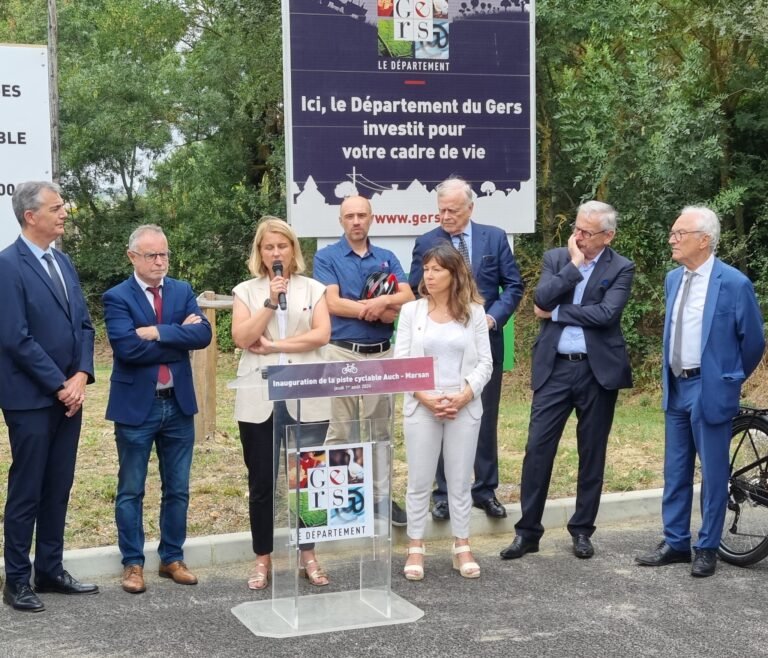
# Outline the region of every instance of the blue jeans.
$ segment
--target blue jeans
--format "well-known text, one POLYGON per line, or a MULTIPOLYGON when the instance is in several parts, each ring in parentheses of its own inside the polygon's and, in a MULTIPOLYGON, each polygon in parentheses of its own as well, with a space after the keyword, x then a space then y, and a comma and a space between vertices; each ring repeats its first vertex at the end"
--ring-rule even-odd
POLYGON ((194 428, 193 417, 182 413, 174 397, 155 400, 149 415, 140 427, 114 423, 119 463, 115 516, 123 565, 144 564, 143 502, 148 463, 153 444, 156 450, 161 478, 160 533, 159 554, 162 563, 168 563, 183 559, 183 546, 186 536, 186 525, 189 496, 189 479, 194 443, 194 428))

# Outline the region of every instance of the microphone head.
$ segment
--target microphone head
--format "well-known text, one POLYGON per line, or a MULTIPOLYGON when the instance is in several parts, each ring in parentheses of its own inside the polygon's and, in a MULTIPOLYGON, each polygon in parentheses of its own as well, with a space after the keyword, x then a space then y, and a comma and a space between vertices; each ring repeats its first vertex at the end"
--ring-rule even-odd
POLYGON ((281 261, 276 259, 273 263, 272 268, 273 273, 277 276, 282 276, 283 274, 283 265, 281 261))

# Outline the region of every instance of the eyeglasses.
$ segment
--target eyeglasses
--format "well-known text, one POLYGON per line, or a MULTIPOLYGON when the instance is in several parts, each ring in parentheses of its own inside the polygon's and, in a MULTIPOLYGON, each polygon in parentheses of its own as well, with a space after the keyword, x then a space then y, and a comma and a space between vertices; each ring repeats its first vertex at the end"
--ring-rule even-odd
POLYGON ((132 253, 143 257, 145 261, 149 263, 154 262, 158 257, 163 261, 168 261, 171 255, 171 251, 163 252, 157 252, 143 253, 132 251, 132 253))
POLYGON ((596 235, 607 232, 609 230, 603 230, 595 232, 590 231, 579 228, 574 223, 571 227, 573 235, 579 233, 587 239, 590 239, 596 235))
POLYGON ((671 230, 668 235, 669 239, 678 242, 682 240, 687 234, 705 233, 701 230, 694 230, 690 231, 682 230, 671 230))

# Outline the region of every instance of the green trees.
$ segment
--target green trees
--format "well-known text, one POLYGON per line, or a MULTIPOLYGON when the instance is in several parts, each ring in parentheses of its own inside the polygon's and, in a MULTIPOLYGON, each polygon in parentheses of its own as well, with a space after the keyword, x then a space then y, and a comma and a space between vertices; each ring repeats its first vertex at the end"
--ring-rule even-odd
POLYGON ((573 218, 575 205, 584 198, 597 198, 614 204, 622 213, 616 247, 637 262, 637 275, 632 298, 624 317, 626 335, 638 362, 657 352, 662 318, 661 281, 669 265, 666 232, 684 204, 712 204, 722 215, 724 231, 720 252, 725 259, 745 269, 763 288, 766 272, 761 248, 768 206, 766 202, 766 73, 759 63, 766 59, 766 2, 619 1, 615 2, 556 0, 537 4, 537 55, 540 231, 522 245, 535 251, 564 241, 561 229, 573 218))

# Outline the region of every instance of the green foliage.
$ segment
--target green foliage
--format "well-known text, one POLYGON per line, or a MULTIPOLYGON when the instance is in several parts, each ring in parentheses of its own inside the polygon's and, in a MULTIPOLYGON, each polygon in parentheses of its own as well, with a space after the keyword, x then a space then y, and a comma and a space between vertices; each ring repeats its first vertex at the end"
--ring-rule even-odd
MULTIPOLYGON (((516 239, 516 252, 528 289, 520 314, 529 309, 543 250, 564 243, 578 203, 592 197, 612 203, 621 213, 615 248, 636 262, 636 276, 623 323, 638 382, 656 381, 664 309, 663 278, 671 266, 666 234, 682 206, 702 203, 716 208, 724 220, 719 255, 752 276, 760 299, 768 301, 768 258, 760 247, 768 242, 768 62, 768 2, 764 0, 540 0, 536 5, 538 221, 535 234, 516 239)), ((151 221, 164 226, 173 254, 171 274, 190 280, 196 289, 224 293, 249 276, 245 265, 257 220, 266 213, 285 217, 280 1, 229 0, 58 0, 62 161, 64 189, 75 207, 65 246, 76 260, 87 294, 97 309, 102 291, 129 273, 124 244, 135 225, 151 221)), ((44 43, 47 37, 45 0, 4 0, 0 5, 0 42, 44 43)), ((538 323, 518 321, 517 340, 530 347, 538 323)), ((309 269, 315 242, 306 241, 309 269)), ((223 347, 229 339, 228 330, 218 332, 223 347)))

